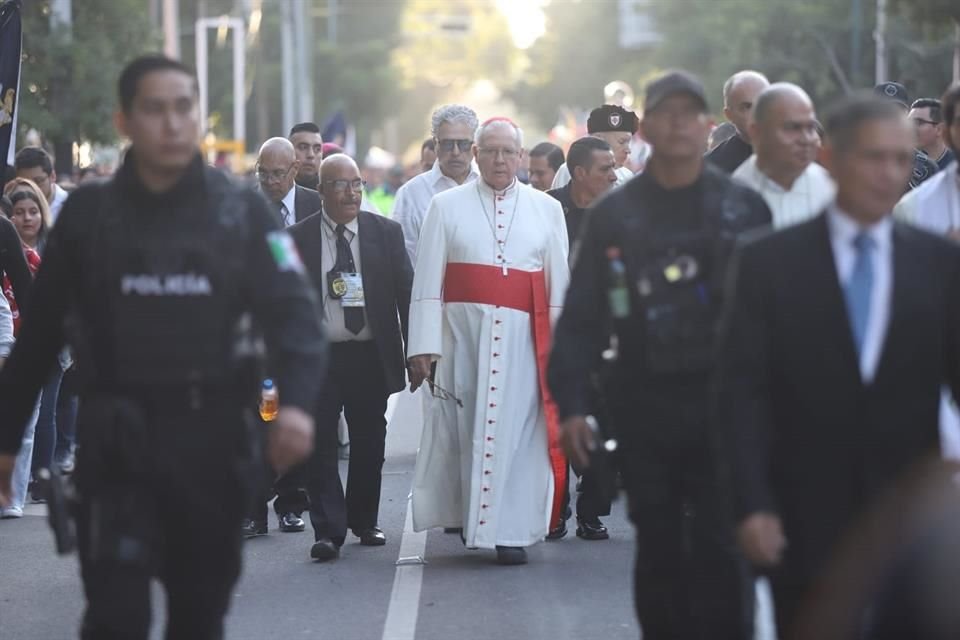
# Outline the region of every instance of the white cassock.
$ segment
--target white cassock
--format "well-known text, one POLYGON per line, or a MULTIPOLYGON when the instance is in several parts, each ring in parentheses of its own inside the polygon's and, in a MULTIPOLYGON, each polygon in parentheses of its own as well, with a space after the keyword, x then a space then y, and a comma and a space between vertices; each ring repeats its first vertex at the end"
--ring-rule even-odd
POLYGON ((435 381, 463 403, 462 409, 453 398, 436 398, 429 406, 416 465, 412 497, 413 526, 418 532, 433 527, 463 527, 467 547, 492 549, 496 546, 529 546, 545 537, 552 517, 556 517, 566 476, 566 464, 557 442, 555 406, 544 402, 544 369, 549 348, 549 328, 559 315, 569 278, 567 233, 562 208, 557 200, 516 181, 504 192, 494 192, 481 178, 434 196, 420 233, 410 315, 408 354, 430 354, 438 363, 435 381))

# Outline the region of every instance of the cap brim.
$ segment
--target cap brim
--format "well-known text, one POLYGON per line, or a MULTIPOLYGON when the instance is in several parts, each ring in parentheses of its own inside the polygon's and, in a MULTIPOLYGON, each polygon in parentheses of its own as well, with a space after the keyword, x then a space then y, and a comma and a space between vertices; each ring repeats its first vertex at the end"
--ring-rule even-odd
POLYGON ((652 101, 648 99, 644 105, 644 113, 650 112, 656 109, 666 100, 671 97, 678 95, 687 95, 694 98, 700 105, 705 113, 709 111, 709 106, 704 96, 692 89, 686 88, 676 88, 655 97, 652 101))

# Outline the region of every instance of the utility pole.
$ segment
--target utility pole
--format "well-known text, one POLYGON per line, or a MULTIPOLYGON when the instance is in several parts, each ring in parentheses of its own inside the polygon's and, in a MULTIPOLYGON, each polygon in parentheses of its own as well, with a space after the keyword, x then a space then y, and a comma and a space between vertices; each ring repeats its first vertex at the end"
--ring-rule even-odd
POLYGON ((886 40, 887 18, 887 0, 876 0, 876 29, 874 33, 875 45, 875 85, 888 80, 888 66, 886 40))
POLYGON ((163 16, 162 20, 164 39, 164 54, 170 58, 179 59, 181 55, 180 44, 179 19, 179 0, 163 0, 163 16))
POLYGON ((860 83, 861 34, 862 30, 862 0, 852 0, 851 7, 851 37, 850 82, 851 86, 856 89, 860 83))
MULTIPOLYGON (((49 110, 60 118, 63 127, 56 137, 51 136, 55 170, 60 176, 71 177, 73 172, 73 144, 77 135, 75 120, 69 113, 73 106, 70 102, 72 74, 67 73, 64 81, 53 83, 50 88, 49 110)), ((59 63, 66 69, 71 69, 72 63, 67 52, 72 41, 72 0, 52 0, 50 4, 50 27, 58 46, 54 49, 59 51, 63 47, 59 63)))
POLYGON ((281 18, 282 74, 282 99, 283 131, 289 131, 295 123, 295 96, 294 85, 295 81, 294 44, 294 17, 291 3, 287 1, 280 2, 281 18))
POLYGON ((296 32, 295 44, 296 50, 296 69, 298 104, 296 119, 298 122, 313 121, 314 112, 313 75, 311 71, 311 65, 313 57, 312 34, 312 18, 307 10, 306 0, 296 0, 294 5, 296 32))
POLYGON ((960 20, 955 20, 955 43, 954 48, 953 71, 953 83, 960 83, 960 20))

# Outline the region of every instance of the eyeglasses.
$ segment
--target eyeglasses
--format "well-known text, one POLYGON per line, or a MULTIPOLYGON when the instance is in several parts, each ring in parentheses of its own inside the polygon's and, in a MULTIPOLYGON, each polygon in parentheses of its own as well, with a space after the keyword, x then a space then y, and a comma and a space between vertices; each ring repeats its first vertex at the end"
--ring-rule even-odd
POLYGON ((331 185, 334 191, 346 191, 348 188, 354 191, 360 190, 367 184, 363 179, 347 180, 341 179, 339 180, 329 180, 323 183, 327 185, 331 185))
POLYGON ((458 407, 463 408, 464 406, 463 402, 452 393, 446 390, 438 384, 428 379, 428 383, 430 384, 431 392, 433 397, 443 400, 454 400, 458 406, 458 407))
POLYGON ((287 177, 293 168, 293 164, 291 166, 284 170, 279 169, 270 171, 259 168, 255 171, 260 182, 281 181, 287 177))
POLYGON ((456 146, 462 154, 469 152, 473 145, 473 141, 469 139, 444 139, 438 141, 437 145, 438 151, 445 153, 451 153, 456 146))
POLYGON ((499 148, 481 147, 479 149, 479 153, 484 156, 494 158, 502 155, 504 160, 513 160, 519 155, 519 151, 508 148, 499 148))
POLYGON ((913 122, 914 126, 918 127, 924 124, 935 126, 941 123, 929 120, 917 117, 919 118, 910 118, 913 122))

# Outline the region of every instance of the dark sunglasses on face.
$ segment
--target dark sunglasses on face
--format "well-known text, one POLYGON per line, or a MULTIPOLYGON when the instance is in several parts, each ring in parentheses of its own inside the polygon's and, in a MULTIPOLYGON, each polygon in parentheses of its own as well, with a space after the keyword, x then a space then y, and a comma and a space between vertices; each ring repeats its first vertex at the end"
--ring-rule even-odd
POLYGON ((468 139, 444 139, 438 141, 438 151, 446 153, 451 153, 456 145, 461 153, 466 153, 470 151, 473 141, 468 139))

